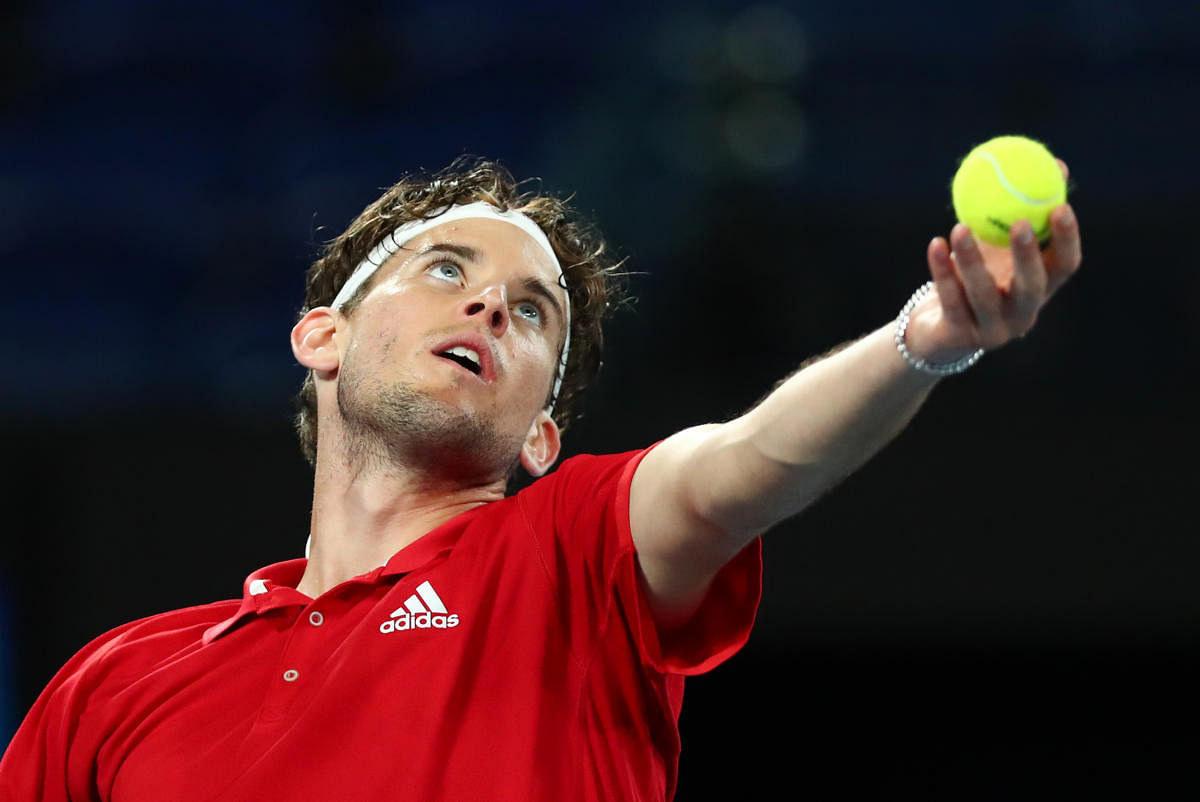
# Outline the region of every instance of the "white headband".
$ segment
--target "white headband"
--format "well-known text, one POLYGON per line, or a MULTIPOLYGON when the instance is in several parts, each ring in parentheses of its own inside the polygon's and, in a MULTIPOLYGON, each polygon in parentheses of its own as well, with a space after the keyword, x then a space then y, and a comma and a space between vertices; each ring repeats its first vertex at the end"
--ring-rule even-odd
POLYGON ((446 208, 430 218, 411 221, 400 225, 375 246, 355 269, 339 291, 331 306, 339 310, 365 281, 407 242, 434 227, 457 220, 476 218, 496 219, 516 226, 533 238, 548 254, 558 270, 559 283, 566 295, 564 340, 548 411, 552 412, 558 396, 566 369, 570 343, 570 301, 557 255, 540 226, 524 214, 510 210, 504 213, 488 202, 475 202, 446 208))

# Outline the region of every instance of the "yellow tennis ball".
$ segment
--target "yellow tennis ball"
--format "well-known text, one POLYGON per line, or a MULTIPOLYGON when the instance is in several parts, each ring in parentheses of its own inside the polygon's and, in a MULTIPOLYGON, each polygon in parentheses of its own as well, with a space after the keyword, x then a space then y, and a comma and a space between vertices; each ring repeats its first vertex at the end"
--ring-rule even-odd
POLYGON ((970 227, 975 236, 984 241, 1006 247, 1010 244, 1009 231, 1013 223, 1022 219, 1029 220, 1039 241, 1044 243, 1050 236, 1049 214, 1054 207, 1066 201, 1066 182, 1054 157, 1043 144, 1022 136, 1000 136, 977 146, 964 158, 952 182, 952 200, 958 220, 970 227))

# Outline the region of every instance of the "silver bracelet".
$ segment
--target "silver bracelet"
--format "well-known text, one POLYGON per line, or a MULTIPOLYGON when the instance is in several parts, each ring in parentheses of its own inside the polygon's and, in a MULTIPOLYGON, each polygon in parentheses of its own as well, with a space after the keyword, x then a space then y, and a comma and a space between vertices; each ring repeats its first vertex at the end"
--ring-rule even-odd
POLYGON ((915 359, 907 348, 905 338, 912 311, 920 302, 932 293, 934 285, 933 281, 928 281, 913 294, 902 309, 897 320, 897 326, 894 338, 899 353, 913 368, 928 373, 941 376, 961 373, 976 363, 984 353, 984 349, 978 349, 972 353, 952 363, 944 364, 931 364, 922 359, 915 359))

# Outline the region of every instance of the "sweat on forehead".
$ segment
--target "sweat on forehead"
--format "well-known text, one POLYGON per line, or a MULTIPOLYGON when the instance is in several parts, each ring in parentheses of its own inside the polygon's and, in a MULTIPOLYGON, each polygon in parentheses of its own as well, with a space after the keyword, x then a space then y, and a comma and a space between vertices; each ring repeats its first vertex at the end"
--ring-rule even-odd
MULTIPOLYGON (((526 215, 515 211, 501 211, 489 203, 476 202, 446 208, 431 217, 402 224, 385 236, 354 269, 330 305, 339 311, 361 286, 393 255, 406 243, 436 227, 456 220, 473 219, 494 219, 516 226, 526 233, 547 253, 556 269, 558 281, 565 288, 565 282, 557 255, 540 226, 526 215)), ((551 411, 558 396, 566 369, 569 351, 571 322, 569 293, 564 293, 564 342, 561 352, 549 409, 551 411)))

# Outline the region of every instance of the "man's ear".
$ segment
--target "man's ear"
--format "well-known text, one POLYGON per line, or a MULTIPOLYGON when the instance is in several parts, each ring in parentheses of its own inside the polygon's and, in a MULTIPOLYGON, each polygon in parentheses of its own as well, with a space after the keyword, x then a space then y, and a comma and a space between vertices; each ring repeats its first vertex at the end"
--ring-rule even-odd
POLYGON ((340 355, 334 339, 338 314, 328 306, 320 306, 312 309, 295 325, 291 332, 290 339, 294 356, 301 365, 308 369, 326 372, 337 369, 340 364, 340 355))
POLYGON ((543 476, 556 461, 561 449, 560 431, 557 425, 545 410, 541 410, 531 426, 520 453, 520 461, 525 470, 533 477, 543 476))

